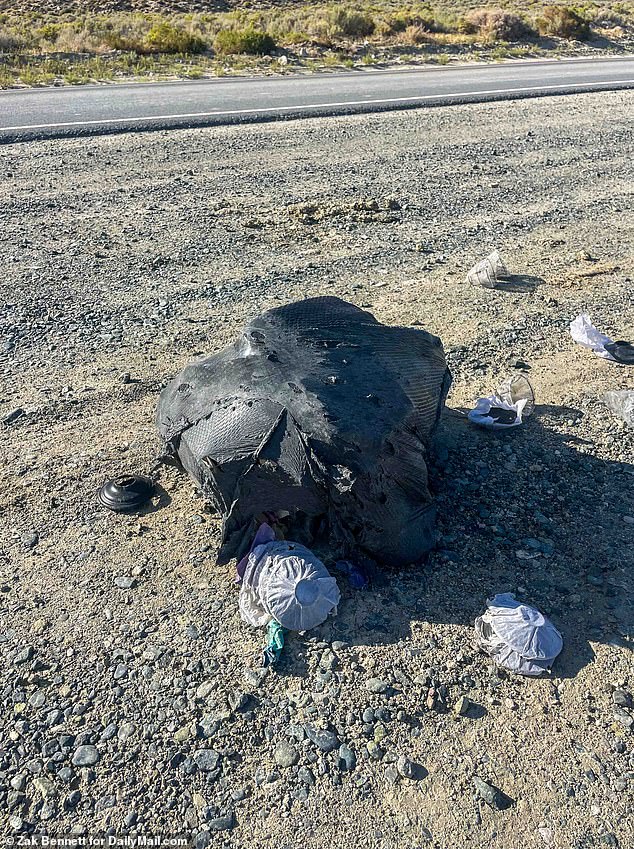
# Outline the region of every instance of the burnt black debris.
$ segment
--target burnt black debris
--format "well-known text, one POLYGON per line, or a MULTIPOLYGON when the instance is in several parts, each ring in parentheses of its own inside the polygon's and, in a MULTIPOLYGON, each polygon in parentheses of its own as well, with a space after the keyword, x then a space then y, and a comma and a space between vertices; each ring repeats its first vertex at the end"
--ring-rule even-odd
POLYGON ((420 561, 434 543, 435 510, 428 484, 427 453, 451 380, 440 339, 420 329, 383 326, 370 313, 335 297, 319 297, 276 308, 251 321, 236 342, 221 352, 187 366, 162 393, 157 412, 157 426, 166 443, 166 456, 176 460, 197 482, 224 519, 219 562, 224 563, 246 551, 258 514, 289 512, 289 536, 309 545, 322 536, 340 557, 360 549, 383 564, 398 565, 420 561))

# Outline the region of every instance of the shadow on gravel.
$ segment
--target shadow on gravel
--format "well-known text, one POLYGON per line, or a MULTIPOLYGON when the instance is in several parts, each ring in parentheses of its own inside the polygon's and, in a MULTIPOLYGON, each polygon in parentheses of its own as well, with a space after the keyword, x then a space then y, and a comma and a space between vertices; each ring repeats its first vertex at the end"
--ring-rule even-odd
POLYGON ((155 482, 154 489, 154 495, 151 501, 149 502, 137 511, 136 515, 141 516, 152 514, 169 506, 172 502, 172 498, 164 488, 159 484, 155 482))
POLYGON ((537 276, 518 274, 512 274, 497 283, 495 287, 496 291, 503 291, 513 293, 530 293, 535 291, 537 287, 545 282, 543 278, 537 276))
MULTIPOLYGON (((632 649, 632 604, 634 552, 631 544, 632 526, 622 518, 634 515, 634 466, 631 462, 605 461, 582 451, 591 447, 590 440, 558 432, 558 427, 582 420, 583 414, 574 408, 542 405, 523 427, 500 433, 477 429, 455 410, 444 415, 437 442, 439 462, 431 472, 438 496, 440 540, 427 565, 383 573, 370 589, 359 591, 343 588, 339 614, 311 634, 321 639, 346 641, 352 645, 395 645, 411 635, 413 622, 417 629, 429 622, 473 627, 475 617, 483 611, 487 597, 509 590, 548 615, 564 635, 564 650, 555 665, 554 675, 561 678, 573 677, 594 658, 593 642, 632 649)), ((447 639, 456 642, 456 651, 472 652, 471 639, 447 628, 447 639)), ((434 664, 434 646, 422 651, 426 662, 434 664)))

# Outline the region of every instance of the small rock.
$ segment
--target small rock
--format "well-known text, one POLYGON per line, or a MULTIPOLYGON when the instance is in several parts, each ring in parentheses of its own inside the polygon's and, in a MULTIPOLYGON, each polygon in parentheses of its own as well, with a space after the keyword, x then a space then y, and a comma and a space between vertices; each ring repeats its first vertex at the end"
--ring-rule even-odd
POLYGON ((351 771, 355 769, 356 765, 356 756, 353 750, 344 744, 339 747, 338 756, 338 767, 340 771, 351 771))
POLYGON ((24 408, 17 407, 12 410, 8 413, 3 416, 2 420, 5 425, 9 425, 25 414, 24 408))
POLYGON ((37 690, 30 696, 29 701, 30 706, 37 709, 43 706, 45 702, 45 695, 43 691, 37 690))
POLYGON ((174 734, 174 740, 178 743, 183 743, 187 741, 192 735, 191 728, 188 726, 183 726, 177 730, 174 734))
POLYGON ((628 708, 632 706, 632 698, 631 694, 626 691, 622 689, 616 689, 612 694, 612 699, 614 704, 619 706, 628 708))
POLYGON ((201 771, 206 772, 215 770, 219 764, 220 758, 219 753, 212 749, 198 749, 193 756, 193 760, 201 771))
POLYGON ((118 740, 122 742, 126 742, 135 733, 136 729, 135 725, 130 722, 126 722, 121 725, 118 730, 117 735, 118 740))
POLYGON ((372 678, 365 681, 365 688, 372 693, 377 694, 382 694, 386 692, 389 686, 387 682, 381 679, 377 678, 372 678))
POLYGON ((113 738, 117 734, 118 726, 114 723, 109 723, 102 732, 100 736, 100 740, 105 742, 113 738))
POLYGON ((113 676, 115 680, 120 680, 128 676, 128 667, 122 663, 118 663, 114 671, 113 676))
POLYGON ((390 785, 394 785, 397 781, 399 776, 398 770, 394 764, 391 764, 386 767, 384 775, 386 780, 390 785))
POLYGON ((276 747, 274 753, 274 758, 277 765, 283 768, 289 768, 296 765, 299 760, 299 754, 296 748, 291 744, 285 741, 281 741, 276 747))
POLYGON ((118 576, 113 580, 116 586, 121 589, 130 589, 136 584, 136 579, 132 576, 118 576))
POLYGON ((299 768, 297 775, 299 781, 304 784, 308 786, 314 786, 316 780, 314 774, 310 768, 303 766, 299 768))
POLYGON ((208 824, 210 831, 217 832, 231 830, 235 825, 235 818, 233 812, 229 812, 228 814, 210 820, 208 824))
POLYGON ((477 796, 491 807, 499 810, 503 810, 510 806, 512 800, 496 787, 484 781, 477 776, 473 776, 473 780, 477 796))
POLYGON ((19 773, 10 780, 10 784, 13 789, 20 792, 24 790, 26 783, 26 777, 24 773, 19 773))
POLYGON ((457 715, 463 716, 467 714, 470 706, 470 701, 467 696, 462 695, 456 702, 454 706, 454 713, 457 715))
POLYGON ((33 780, 33 786, 40 794, 43 798, 47 798, 55 794, 56 790, 55 786, 52 781, 44 777, 38 777, 33 780))
POLYGON ((81 767, 86 767, 95 765, 99 760, 100 757, 99 752, 94 745, 81 745, 74 751, 72 758, 73 765, 81 767))
POLYGON ((27 550, 31 550, 36 547, 39 542, 39 536, 37 532, 32 532, 34 533, 27 534, 22 537, 22 541, 23 547, 27 550))
POLYGON ((13 664, 17 666, 22 664, 27 663, 32 659, 33 655, 33 648, 30 646, 26 646, 14 656, 13 660, 13 664))
POLYGON ((239 691, 235 691, 228 696, 228 705, 233 712, 240 712, 247 709, 251 701, 251 696, 247 693, 239 691))
POLYGON ((396 770, 400 776, 407 779, 414 780, 416 776, 416 768, 414 763, 405 755, 400 755, 397 760, 396 765, 396 770))
POLYGON ((340 743, 336 735, 332 732, 326 730, 318 729, 311 725, 307 724, 304 726, 308 739, 322 751, 326 753, 332 751, 340 745, 340 743))

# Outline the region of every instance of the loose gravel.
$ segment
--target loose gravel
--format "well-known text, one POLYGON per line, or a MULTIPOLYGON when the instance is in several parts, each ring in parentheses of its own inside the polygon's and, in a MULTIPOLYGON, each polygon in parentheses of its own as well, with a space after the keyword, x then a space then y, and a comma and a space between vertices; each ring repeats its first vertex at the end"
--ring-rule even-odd
POLYGON ((183 836, 191 846, 405 849, 471 847, 582 849, 634 846, 633 615, 634 432, 609 413, 601 400, 606 390, 634 388, 634 371, 605 362, 571 343, 567 323, 584 309, 613 338, 634 338, 631 122, 634 95, 624 92, 274 124, 10 145, 0 149, 1 388, 0 727, 0 832, 12 835, 183 836), (387 572, 367 590, 343 589, 338 614, 310 634, 289 637, 277 672, 259 669, 263 635, 240 622, 232 570, 215 566, 220 524, 188 480, 169 468, 157 472, 158 496, 139 516, 114 515, 100 506, 95 493, 107 477, 126 471, 148 472, 160 450, 152 421, 159 390, 189 359, 227 344, 247 319, 266 307, 320 293, 336 294, 374 311, 381 321, 422 326, 443 337, 454 378, 431 469, 439 506, 439 543, 426 566, 387 572), (530 681, 499 672, 473 648, 473 621, 493 593, 506 591, 542 608, 562 631, 566 645, 550 676, 530 681), (462 413, 515 368, 525 368, 538 396, 535 416, 511 433, 493 434, 470 427, 462 413), (506 292, 472 288, 463 281, 468 267, 495 246, 518 277, 506 292))

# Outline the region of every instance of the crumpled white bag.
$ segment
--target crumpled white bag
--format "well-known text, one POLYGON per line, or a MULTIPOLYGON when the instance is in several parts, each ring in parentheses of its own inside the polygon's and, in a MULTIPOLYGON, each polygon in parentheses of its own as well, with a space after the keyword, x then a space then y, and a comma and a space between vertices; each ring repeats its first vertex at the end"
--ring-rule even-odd
POLYGON ((527 402, 525 398, 515 404, 508 403, 496 395, 492 395, 485 398, 479 398, 474 409, 468 413, 468 419, 475 424, 485 427, 496 429, 505 429, 510 427, 514 427, 522 423, 523 412, 527 402), (515 417, 513 421, 505 422, 497 421, 495 417, 491 415, 491 411, 497 408, 515 413, 515 417))
POLYGON ((475 408, 467 414, 469 421, 480 426, 496 429, 504 429, 520 425, 524 418, 528 417, 534 411, 534 394, 530 384, 523 374, 515 374, 506 379, 495 394, 477 400, 475 408), (498 420, 495 410, 504 410, 515 414, 514 419, 504 420, 498 420))
POLYGON ((591 350, 599 357, 615 362, 615 359, 605 346, 613 343, 612 339, 602 333, 596 328, 587 314, 581 314, 570 323, 570 333, 574 341, 591 350))
POLYGON ((239 609, 242 619, 257 628, 274 619, 288 630, 302 631, 311 629, 322 623, 339 602, 340 594, 337 584, 324 565, 310 550, 299 544, 288 541, 274 541, 256 547, 249 556, 241 587, 239 599, 239 609))
POLYGON ((538 676, 549 669, 563 648, 563 640, 558 630, 542 613, 535 608, 517 601, 511 593, 504 593, 487 600, 488 607, 484 614, 475 620, 476 646, 491 657, 496 664, 510 671, 529 676, 538 676))

